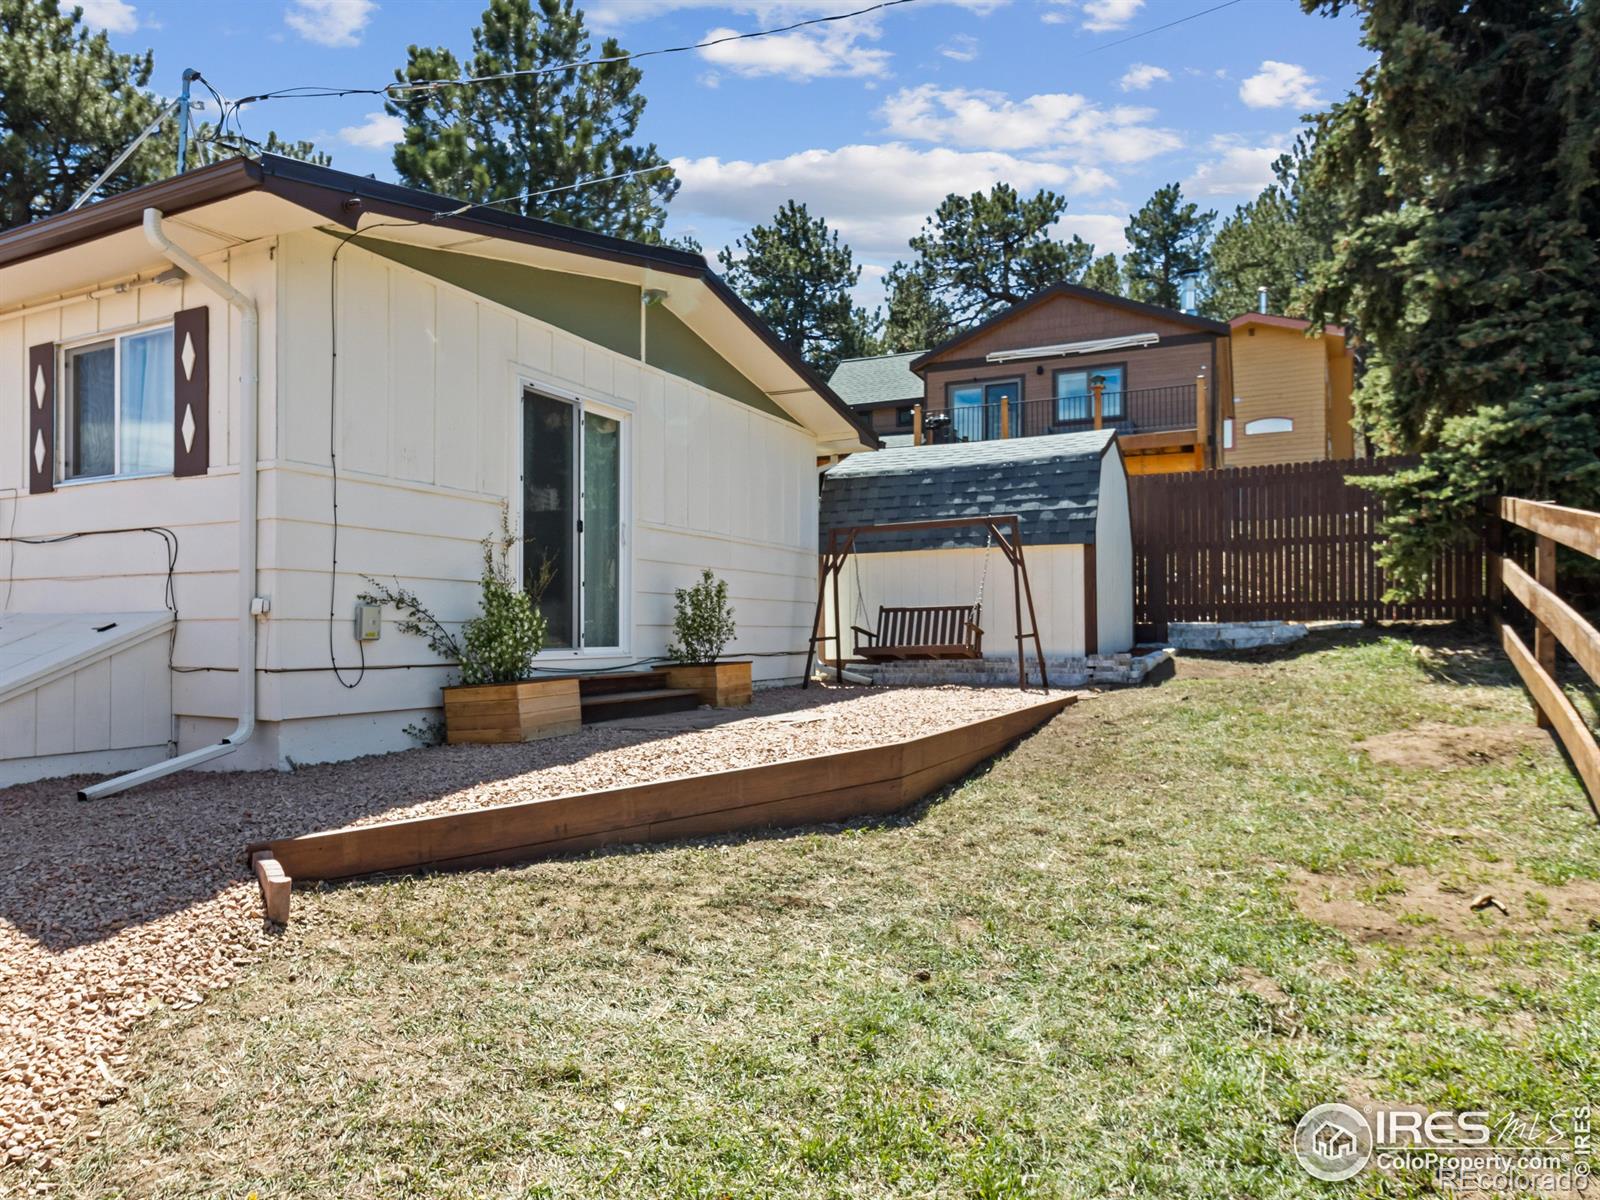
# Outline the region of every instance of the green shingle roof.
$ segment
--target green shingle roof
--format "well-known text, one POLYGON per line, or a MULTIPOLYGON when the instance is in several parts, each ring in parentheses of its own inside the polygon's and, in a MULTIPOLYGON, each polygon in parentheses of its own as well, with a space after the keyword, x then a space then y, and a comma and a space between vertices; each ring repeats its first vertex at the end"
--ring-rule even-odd
POLYGON ((923 353, 919 350, 882 356, 847 359, 840 362, 828 382, 836 394, 852 407, 870 407, 888 403, 921 401, 923 394, 923 381, 909 369, 909 364, 923 353))

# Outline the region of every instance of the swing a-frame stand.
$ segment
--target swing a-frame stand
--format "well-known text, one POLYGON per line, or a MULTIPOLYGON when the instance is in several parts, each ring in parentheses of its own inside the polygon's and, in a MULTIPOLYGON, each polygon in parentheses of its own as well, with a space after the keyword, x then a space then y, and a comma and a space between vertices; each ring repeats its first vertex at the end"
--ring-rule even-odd
MULTIPOLYGON (((839 584, 842 572, 860 534, 980 527, 988 530, 991 541, 998 546, 1012 567, 1019 690, 1027 688, 1024 642, 1032 638, 1044 691, 1049 685, 1020 534, 1021 518, 1015 514, 994 514, 986 516, 919 520, 831 529, 822 560, 813 626, 802 687, 808 687, 819 646, 834 642, 836 680, 842 683, 845 658, 839 584), (827 634, 822 618, 831 580, 833 633, 827 634), (1026 600, 1029 630, 1023 632, 1022 609, 1026 600)), ((883 609, 878 631, 853 630, 872 642, 870 658, 980 657, 982 629, 976 628, 978 605, 973 605, 973 617, 963 630, 945 626, 942 645, 928 645, 926 636, 904 636, 918 629, 919 614, 935 614, 935 609, 883 609), (887 613, 910 614, 894 623, 893 637, 882 617, 887 613)))

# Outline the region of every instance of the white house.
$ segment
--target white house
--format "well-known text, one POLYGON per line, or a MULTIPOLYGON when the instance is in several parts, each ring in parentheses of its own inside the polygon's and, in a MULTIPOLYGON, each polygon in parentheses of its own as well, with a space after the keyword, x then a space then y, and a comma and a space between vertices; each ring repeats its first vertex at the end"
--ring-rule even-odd
MULTIPOLYGON (((962 520, 1005 513, 1017 515, 1040 644, 1048 660, 1081 670, 1085 659, 1130 651, 1134 641, 1131 532, 1127 480, 1116 432, 1106 430, 935 446, 892 448, 854 456, 829 469, 824 478, 820 520, 824 539, 836 531, 900 522, 962 520)), ((839 576, 839 623, 845 628, 845 654, 852 650, 852 625, 875 631, 879 608, 972 605, 981 601, 982 656, 1015 662, 1019 607, 1023 634, 1031 633, 1028 598, 1014 587, 1012 568, 985 527, 934 527, 858 535, 839 576)), ((823 613, 831 636, 833 598, 829 595, 823 613)), ((1057 671, 1061 680, 1075 672, 1057 671)))
MULTIPOLYGON (((797 680, 806 652, 817 583, 817 459, 877 444, 847 407, 779 343, 697 255, 573 230, 274 156, 221 163, 0 234, 0 547, 6 566, 0 605, 0 784, 74 771, 121 771, 196 751, 215 768, 280 767, 406 747, 405 727, 436 712, 452 670, 386 622, 377 641, 358 641, 353 612, 366 575, 397 578, 450 620, 475 610, 481 548, 507 508, 514 532, 557 568, 543 605, 552 635, 538 666, 590 671, 663 655, 675 589, 708 567, 729 582, 740 628, 733 652, 754 658, 756 681, 797 680)), ((513 567, 533 569, 531 549, 513 567)))

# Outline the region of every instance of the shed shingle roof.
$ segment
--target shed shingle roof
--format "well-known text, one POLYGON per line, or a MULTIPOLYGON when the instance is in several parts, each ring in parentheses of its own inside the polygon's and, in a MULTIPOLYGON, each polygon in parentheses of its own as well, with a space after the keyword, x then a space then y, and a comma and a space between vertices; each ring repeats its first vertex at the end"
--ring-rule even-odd
POLYGON ((839 397, 852 407, 869 407, 888 403, 921 401, 924 389, 922 380, 909 369, 909 364, 923 352, 917 351, 864 358, 845 359, 838 364, 829 380, 829 385, 839 397))
MULTIPOLYGON (((851 456, 824 474, 820 510, 820 528, 824 546, 832 529, 893 522, 1016 513, 1021 516, 1023 540, 1026 545, 1093 544, 1097 522, 1101 458, 1115 442, 1115 431, 1103 430, 1043 437, 925 447, 898 448, 851 456)), ((857 552, 880 552, 984 546, 986 530, 979 528, 936 529, 860 535, 856 545, 857 552)))

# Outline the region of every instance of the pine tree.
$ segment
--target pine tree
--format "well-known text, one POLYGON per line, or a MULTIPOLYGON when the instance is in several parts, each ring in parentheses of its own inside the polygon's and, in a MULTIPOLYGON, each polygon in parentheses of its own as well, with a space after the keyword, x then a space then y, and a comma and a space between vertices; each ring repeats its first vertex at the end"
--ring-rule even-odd
POLYGON ((1368 371, 1357 395, 1357 409, 1382 453, 1420 453, 1422 464, 1379 483, 1386 505, 1384 561, 1397 578, 1397 594, 1415 594, 1438 549, 1468 535, 1492 496, 1512 494, 1586 508, 1600 505, 1600 164, 1600 5, 1559 0, 1362 0, 1307 0, 1307 8, 1334 14, 1352 6, 1362 14, 1363 44, 1379 56, 1350 95, 1318 120, 1319 148, 1307 184, 1329 197, 1342 230, 1331 257, 1315 274, 1306 301, 1317 320, 1349 312, 1366 343, 1368 371))
POLYGON ((955 326, 948 307, 939 296, 936 282, 928 269, 898 261, 886 276, 887 312, 880 338, 882 353, 894 353, 930 349, 950 336, 955 326))
MULTIPOLYGON (((145 90, 153 71, 152 54, 116 54, 104 32, 90 34, 76 8, 62 13, 58 0, 0 0, 0 228, 7 228, 64 210, 156 116, 164 101, 145 90)), ((103 186, 100 195, 110 195, 165 177, 175 168, 163 144, 152 140, 139 149, 103 186)))
POLYGON ((841 358, 861 355, 871 350, 868 314, 853 304, 850 292, 861 276, 850 249, 821 217, 812 218, 804 205, 790 200, 779 209, 770 225, 756 225, 734 245, 719 252, 719 260, 729 281, 747 303, 767 322, 790 350, 825 377, 841 358))
POLYGON ((1332 210, 1323 195, 1304 186, 1308 161, 1314 153, 1314 140, 1302 137, 1292 152, 1277 158, 1273 168, 1276 178, 1254 201, 1238 207, 1221 225, 1211 245, 1207 297, 1201 311, 1223 320, 1257 308, 1259 287, 1267 287, 1269 311, 1303 317, 1305 304, 1302 292, 1317 265, 1329 256, 1334 235, 1332 210))
POLYGON ((1125 285, 1122 268, 1115 254, 1108 253, 1093 260, 1084 272, 1080 282, 1082 286, 1113 295, 1125 295, 1125 285))
POLYGON ((1124 260, 1128 294, 1132 298, 1168 308, 1178 308, 1181 302, 1180 279, 1204 272, 1207 260, 1207 245, 1216 216, 1215 211, 1200 211, 1197 204, 1184 202, 1180 185, 1174 182, 1159 189, 1125 227, 1129 250, 1124 260))
POLYGON ((1047 190, 1025 200, 1009 184, 999 183, 988 194, 948 195, 910 243, 919 270, 925 271, 957 327, 980 320, 1058 282, 1077 282, 1093 257, 1093 247, 1076 236, 1069 241, 1056 240, 1050 231, 1067 207, 1064 198, 1047 190))
MULTIPOLYGON (((501 209, 638 240, 658 236, 667 203, 680 185, 654 145, 632 142, 647 101, 638 89, 642 73, 629 62, 605 62, 542 74, 512 76, 470 86, 450 86, 392 93, 385 109, 405 121, 405 138, 395 149, 394 164, 402 182, 470 201, 503 200, 595 179, 603 182, 502 204, 501 209), (650 173, 621 179, 609 178, 637 170, 650 173)), ((472 36, 473 50, 466 74, 475 77, 538 70, 593 57, 613 58, 626 52, 609 37, 594 54, 581 11, 565 0, 491 0, 472 36)), ((454 80, 464 73, 450 49, 412 46, 396 80, 405 83, 454 80)))

